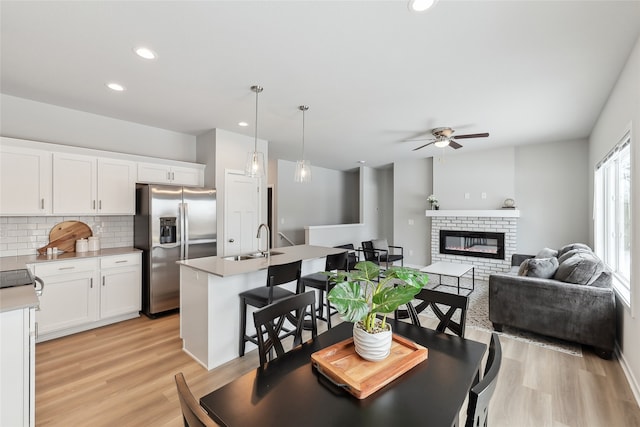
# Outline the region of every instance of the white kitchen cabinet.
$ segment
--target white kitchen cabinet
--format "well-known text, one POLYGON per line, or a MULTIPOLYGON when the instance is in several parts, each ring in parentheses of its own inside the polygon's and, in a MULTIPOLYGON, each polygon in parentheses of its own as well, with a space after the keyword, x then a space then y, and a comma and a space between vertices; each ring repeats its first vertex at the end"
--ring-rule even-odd
POLYGON ((0 347, 2 351, 0 362, 0 417, 0 426, 34 426, 35 422, 35 319, 35 307, 25 307, 0 313, 0 347))
POLYGON ((97 169, 97 195, 98 199, 97 208, 97 213, 105 215, 135 215, 135 163, 131 162, 104 158, 98 158, 97 169))
POLYGON ((143 183, 153 183, 192 186, 203 186, 204 182, 204 171, 200 166, 188 167, 151 163, 138 163, 137 181, 143 183))
POLYGON ((141 311, 141 257, 139 253, 116 256, 102 257, 101 262, 100 312, 100 317, 105 318, 135 312, 141 311))
POLYGON ((93 259, 54 262, 35 264, 35 275, 41 278, 45 284, 45 289, 40 297, 40 309, 36 314, 39 334, 42 335, 75 327, 89 323, 98 319, 98 258, 93 259))
POLYGON ((120 160, 65 153, 53 153, 53 214, 135 214, 135 196, 134 163, 120 160))
POLYGON ((42 215, 51 213, 52 200, 51 177, 51 153, 43 150, 24 148, 4 145, 9 139, 2 138, 3 145, 0 146, 0 215, 42 215))
POLYGON ((36 263, 33 268, 35 275, 43 279, 45 285, 40 301, 40 309, 36 315, 38 326, 38 341, 43 341, 98 327, 139 316, 141 308, 141 252, 111 255, 81 259, 36 263))

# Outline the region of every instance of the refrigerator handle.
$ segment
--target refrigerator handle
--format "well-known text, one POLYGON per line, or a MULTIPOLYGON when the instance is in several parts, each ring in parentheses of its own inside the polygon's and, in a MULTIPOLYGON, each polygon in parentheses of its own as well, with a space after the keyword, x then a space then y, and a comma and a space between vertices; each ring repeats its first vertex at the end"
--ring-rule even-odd
POLYGON ((184 229, 183 239, 184 243, 184 259, 189 259, 189 255, 188 251, 189 247, 189 220, 188 203, 184 203, 183 206, 184 229))
POLYGON ((179 260, 184 260, 184 204, 179 202, 179 212, 178 210, 179 217, 178 221, 179 227, 179 234, 178 243, 180 246, 179 260))

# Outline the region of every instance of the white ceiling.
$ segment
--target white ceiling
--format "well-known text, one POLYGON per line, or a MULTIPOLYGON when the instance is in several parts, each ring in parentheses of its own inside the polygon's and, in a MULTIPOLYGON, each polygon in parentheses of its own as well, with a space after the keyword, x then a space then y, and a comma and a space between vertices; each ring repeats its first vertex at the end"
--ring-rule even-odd
POLYGON ((402 141, 424 134, 434 127, 451 126, 460 134, 490 132, 490 138, 460 140, 464 151, 522 144, 569 140, 587 137, 640 33, 640 1, 466 1, 442 0, 426 14, 409 13, 406 1, 125 1, 44 1, 1 1, 1 91, 7 94, 194 135, 216 127, 253 136, 255 97, 249 86, 260 83, 265 91, 260 95, 259 138, 270 140, 270 156, 294 161, 300 157, 302 125, 301 103, 311 106, 306 115, 306 156, 314 165, 343 170, 354 168, 361 159, 374 168, 397 161, 438 155, 440 149, 429 147, 416 152, 410 151, 423 143, 402 141), (150 62, 136 57, 131 49, 143 44, 158 52, 158 59, 150 62), (117 94, 105 88, 105 81, 120 81, 128 90, 117 94), (246 129, 236 125, 241 119, 251 123, 246 129))

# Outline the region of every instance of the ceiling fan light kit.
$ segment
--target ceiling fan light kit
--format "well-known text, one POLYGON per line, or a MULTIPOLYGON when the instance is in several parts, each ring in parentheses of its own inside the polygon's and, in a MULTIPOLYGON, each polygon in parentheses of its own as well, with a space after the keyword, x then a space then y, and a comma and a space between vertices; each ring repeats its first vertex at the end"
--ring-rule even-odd
MULTIPOLYGON (((412 150, 412 151, 416 151, 426 147, 432 144, 439 148, 443 148, 448 146, 454 149, 458 149, 463 146, 454 139, 462 139, 475 138, 488 137, 489 133, 466 134, 464 135, 452 136, 455 130, 449 127, 441 127, 432 129, 431 134, 432 132, 433 139, 429 142, 412 150)), ((419 141, 425 139, 415 139, 411 141, 419 141)))
POLYGON ((408 7, 411 12, 425 12, 436 4, 437 0, 410 0, 408 3, 408 7))
POLYGON ((255 104, 256 108, 255 119, 255 124, 254 151, 247 154, 247 159, 245 167, 245 175, 251 177, 262 177, 265 175, 264 156, 263 152, 258 152, 257 148, 258 130, 258 94, 263 91, 263 86, 255 85, 250 88, 256 95, 256 100, 255 104))

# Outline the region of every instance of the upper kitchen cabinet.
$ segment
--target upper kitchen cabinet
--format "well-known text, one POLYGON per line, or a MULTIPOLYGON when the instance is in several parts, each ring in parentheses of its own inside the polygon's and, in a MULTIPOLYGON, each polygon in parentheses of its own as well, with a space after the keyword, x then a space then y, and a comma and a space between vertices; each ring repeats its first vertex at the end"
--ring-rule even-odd
MULTIPOLYGON (((51 172, 51 152, 43 150, 24 148, 12 146, 7 146, 3 144, 0 148, 0 215, 39 215, 50 214, 52 205, 51 172)), ((2 138, 2 143, 9 139, 2 138)))
POLYGON ((152 163, 138 163, 137 181, 141 183, 152 183, 176 185, 195 186, 202 187, 204 184, 204 165, 194 165, 191 167, 152 163))
POLYGON ((53 213, 60 215, 95 214, 108 214, 135 215, 135 181, 134 176, 135 164, 131 162, 113 159, 64 153, 53 153, 53 213))

